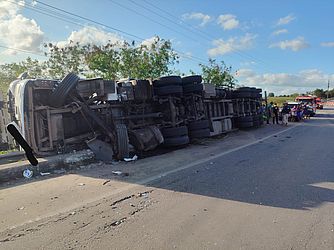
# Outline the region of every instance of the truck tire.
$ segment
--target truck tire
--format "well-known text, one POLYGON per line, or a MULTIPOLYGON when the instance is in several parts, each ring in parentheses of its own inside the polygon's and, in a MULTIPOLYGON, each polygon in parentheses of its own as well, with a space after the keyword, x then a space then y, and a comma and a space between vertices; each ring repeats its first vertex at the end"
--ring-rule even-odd
POLYGON ((187 84, 189 85, 184 85, 183 88, 183 92, 186 93, 197 93, 202 92, 204 88, 203 85, 204 84, 187 84))
POLYGON ((125 124, 116 124, 117 143, 117 158, 121 160, 127 157, 129 157, 129 140, 127 128, 125 124))
POLYGON ((174 95, 179 95, 183 93, 183 91, 182 86, 174 85, 169 85, 171 86, 166 86, 160 87, 156 89, 156 94, 160 96, 169 95, 176 94, 174 95))
POLYGON ((182 83, 182 78, 179 76, 164 76, 166 77, 161 77, 158 79, 153 81, 153 86, 156 87, 162 87, 172 85, 181 85, 182 83))
POLYGON ((183 135, 188 135, 188 128, 185 126, 179 126, 181 127, 165 128, 161 129, 162 134, 164 138, 176 137, 185 136, 183 135))
POLYGON ((236 118, 237 123, 248 122, 253 122, 254 118, 251 116, 246 116, 244 117, 240 117, 236 118))
POLYGON ((201 120, 199 121, 195 121, 188 124, 188 127, 189 131, 204 129, 209 128, 210 125, 208 120, 201 120))
POLYGON ((202 76, 200 75, 190 75, 192 76, 187 76, 182 78, 182 85, 186 85, 196 83, 201 83, 202 81, 202 76))
POLYGON ((250 128, 254 126, 254 125, 253 121, 249 122, 237 122, 236 124, 237 128, 250 128))
POLYGON ((76 74, 72 73, 68 73, 54 90, 50 97, 50 105, 54 107, 60 107, 64 105, 66 100, 66 99, 71 91, 75 88, 79 80, 79 78, 76 74))
POLYGON ((204 128, 206 129, 192 130, 189 132, 189 137, 193 139, 198 138, 205 138, 210 136, 210 129, 208 128, 204 128))
POLYGON ((169 147, 182 146, 190 143, 188 142, 190 141, 188 136, 186 135, 183 136, 177 137, 165 138, 164 142, 164 146, 169 147))

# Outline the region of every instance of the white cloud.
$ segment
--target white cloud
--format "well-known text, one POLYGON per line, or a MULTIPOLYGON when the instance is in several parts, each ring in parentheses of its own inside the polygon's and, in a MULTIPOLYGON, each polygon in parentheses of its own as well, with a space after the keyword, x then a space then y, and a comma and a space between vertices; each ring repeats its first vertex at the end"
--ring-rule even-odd
POLYGON ((141 45, 146 46, 149 48, 150 48, 152 44, 158 41, 160 39, 156 36, 153 36, 153 37, 146 39, 141 42, 141 45))
POLYGON ((272 33, 272 35, 276 36, 282 34, 288 33, 288 30, 286 29, 279 29, 281 30, 277 30, 272 33))
POLYGON ((317 88, 325 88, 327 85, 328 78, 329 79, 334 82, 334 74, 327 74, 317 69, 313 69, 303 70, 299 72, 294 74, 288 73, 274 73, 256 74, 253 70, 245 68, 238 70, 237 76, 239 83, 248 86, 254 86, 262 88, 270 92, 273 92, 278 95, 282 94, 303 93, 307 91, 313 90, 317 88))
POLYGON ((230 14, 226 14, 224 15, 220 15, 217 20, 217 23, 225 30, 229 30, 234 29, 239 27, 239 22, 236 17, 235 15, 230 14))
MULTIPOLYGON (((17 5, 10 2, 6 2, 2 1, 0 4, 0 41, 9 47, 30 51, 35 52, 40 52, 41 46, 43 42, 44 38, 44 34, 40 27, 37 24, 35 20, 27 18, 18 13, 25 4, 25 1, 19 1, 17 5)), ((4 52, 8 54, 14 54, 18 52, 12 50, 8 50, 4 52)))
POLYGON ((185 20, 197 20, 201 21, 200 26, 204 26, 213 19, 212 18, 212 17, 208 15, 198 12, 195 12, 191 13, 186 13, 182 15, 182 19, 185 20))
POLYGON ((281 41, 277 43, 272 44, 268 47, 270 48, 274 48, 277 47, 283 50, 289 49, 293 51, 298 51, 306 48, 309 47, 309 44, 305 41, 304 37, 298 37, 292 40, 289 40, 281 41))
POLYGON ((334 47, 334 42, 323 42, 322 41, 321 46, 326 47, 334 47))
POLYGON ((225 54, 230 53, 236 50, 245 50, 251 48, 253 44, 255 39, 257 36, 253 34, 247 33, 245 36, 241 37, 237 37, 229 38, 228 40, 218 39, 213 41, 213 44, 215 47, 208 50, 208 55, 212 57, 225 54))
POLYGON ((277 22, 277 26, 283 25, 287 25, 288 24, 297 18, 293 15, 292 14, 288 14, 290 15, 280 18, 277 22))
POLYGON ((90 44, 100 45, 107 44, 108 42, 112 43, 123 42, 123 40, 121 37, 114 33, 107 32, 101 29, 91 26, 87 26, 77 31, 72 31, 70 35, 66 40, 57 42, 56 45, 60 47, 64 47, 65 46, 71 42, 76 43, 80 43, 81 45, 90 44))

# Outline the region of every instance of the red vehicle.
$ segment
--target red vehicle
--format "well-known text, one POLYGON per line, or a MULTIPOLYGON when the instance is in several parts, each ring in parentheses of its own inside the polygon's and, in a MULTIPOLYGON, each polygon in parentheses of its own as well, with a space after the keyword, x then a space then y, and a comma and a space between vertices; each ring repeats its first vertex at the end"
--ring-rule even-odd
POLYGON ((316 108, 319 109, 323 109, 323 104, 321 98, 316 98, 316 108))
POLYGON ((311 96, 307 95, 309 96, 297 96, 295 99, 296 102, 301 102, 299 103, 305 104, 312 108, 314 112, 314 114, 315 114, 317 107, 317 103, 316 101, 317 97, 315 96, 311 96))

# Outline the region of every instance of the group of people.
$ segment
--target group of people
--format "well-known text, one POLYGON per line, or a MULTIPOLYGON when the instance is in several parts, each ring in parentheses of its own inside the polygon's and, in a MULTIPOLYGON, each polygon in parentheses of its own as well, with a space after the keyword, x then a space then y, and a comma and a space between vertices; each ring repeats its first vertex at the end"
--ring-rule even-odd
POLYGON ((300 104, 296 105, 291 108, 289 107, 287 103, 284 103, 282 108, 280 109, 276 103, 271 102, 268 106, 267 108, 267 112, 265 112, 268 121, 272 119, 272 123, 275 124, 279 124, 279 120, 282 120, 282 124, 286 126, 287 126, 289 121, 290 116, 292 121, 300 121, 305 118, 309 118, 310 116, 310 109, 309 109, 307 104, 300 104), (281 119, 279 119, 280 117, 281 115, 281 119))

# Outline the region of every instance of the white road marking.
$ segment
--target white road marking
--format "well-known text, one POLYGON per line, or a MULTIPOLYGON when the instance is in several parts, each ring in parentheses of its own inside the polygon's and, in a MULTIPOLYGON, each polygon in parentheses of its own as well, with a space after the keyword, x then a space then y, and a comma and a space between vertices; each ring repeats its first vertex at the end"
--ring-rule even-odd
POLYGON ((136 182, 136 184, 144 185, 149 183, 166 176, 173 173, 193 167, 202 164, 216 159, 220 157, 237 151, 253 145, 259 143, 260 141, 264 141, 270 138, 281 134, 288 131, 301 125, 302 124, 298 124, 276 133, 257 140, 247 144, 240 146, 212 156, 208 157, 204 159, 198 160, 184 166, 168 171, 164 172, 164 173, 153 176, 140 181, 136 182))

